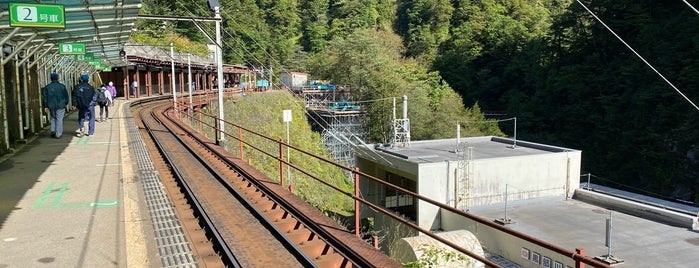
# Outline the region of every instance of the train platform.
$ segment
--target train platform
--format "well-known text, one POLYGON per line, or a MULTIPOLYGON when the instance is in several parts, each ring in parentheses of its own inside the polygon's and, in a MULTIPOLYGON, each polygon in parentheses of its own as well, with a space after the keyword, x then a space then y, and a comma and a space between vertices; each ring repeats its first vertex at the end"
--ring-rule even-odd
POLYGON ((187 243, 171 203, 158 178, 128 107, 128 102, 118 98, 110 109, 110 119, 106 122, 95 122, 95 136, 77 137, 77 112, 70 112, 64 120, 64 133, 60 139, 51 138, 48 126, 39 135, 27 139, 27 143, 11 154, 0 158, 0 268, 21 267, 196 267, 196 260, 187 243))

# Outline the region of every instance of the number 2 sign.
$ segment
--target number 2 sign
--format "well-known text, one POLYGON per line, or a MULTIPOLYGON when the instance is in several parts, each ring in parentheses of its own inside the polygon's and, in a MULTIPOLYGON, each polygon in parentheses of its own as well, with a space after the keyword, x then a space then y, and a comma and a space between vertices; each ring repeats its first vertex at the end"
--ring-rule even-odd
POLYGON ((43 4, 21 3, 9 3, 10 25, 12 27, 32 27, 65 28, 65 13, 63 5, 55 4, 43 4))

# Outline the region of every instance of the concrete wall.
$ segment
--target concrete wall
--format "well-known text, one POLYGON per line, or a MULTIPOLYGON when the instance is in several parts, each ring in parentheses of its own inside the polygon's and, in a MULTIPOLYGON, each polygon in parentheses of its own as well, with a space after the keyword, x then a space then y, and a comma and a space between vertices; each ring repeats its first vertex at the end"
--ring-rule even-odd
MULTIPOLYGON (((470 189, 463 189, 464 185, 459 179, 460 173, 458 161, 423 164, 418 165, 418 194, 422 195, 456 208, 465 210, 471 207, 501 203, 505 203, 505 194, 507 186, 508 201, 522 200, 553 196, 572 196, 572 190, 579 187, 580 171, 580 151, 500 158, 484 159, 472 161, 472 171, 470 189)), ((439 208, 426 202, 418 202, 418 223, 421 227, 436 231, 441 224, 438 216, 439 208)))
POLYGON ((537 268, 542 267, 542 262, 545 257, 550 259, 551 267, 555 267, 553 263, 557 262, 564 265, 562 267, 575 267, 573 260, 568 256, 564 256, 552 251, 517 237, 498 230, 490 226, 480 223, 476 221, 448 211, 441 211, 442 223, 441 227, 444 231, 467 230, 475 235, 484 249, 490 252, 501 256, 526 268, 537 268), (534 263, 533 257, 535 253, 539 255, 539 263, 534 263))
POLYGON ((463 209, 469 207, 499 203, 505 202, 505 193, 507 189, 507 198, 511 201, 563 195, 571 197, 574 189, 579 187, 581 151, 564 152, 524 156, 486 159, 473 161, 473 171, 471 183, 472 188, 468 190, 468 197, 460 197, 464 201, 459 203, 459 207, 463 209))
POLYGON ((301 90, 307 83, 307 74, 292 72, 287 72, 283 73, 280 73, 280 80, 282 85, 288 87, 293 90, 301 90))
MULTIPOLYGON (((419 165, 418 178, 418 194, 419 194, 448 205, 452 204, 454 193, 454 173, 457 163, 441 162, 437 163, 423 164, 419 165)), ((423 201, 418 201, 417 214, 418 226, 431 230, 437 230, 440 228, 439 207, 423 201)))
MULTIPOLYGON (((462 184, 459 180, 459 161, 449 161, 419 164, 385 154, 382 156, 391 160, 393 166, 388 166, 375 159, 367 159, 360 155, 372 155, 361 151, 368 149, 362 148, 357 158, 357 165, 362 171, 381 179, 386 179, 386 172, 390 172, 416 181, 417 193, 442 203, 464 210, 470 207, 500 203, 505 202, 505 192, 507 187, 509 201, 521 200, 552 196, 561 196, 572 197, 573 190, 579 187, 581 151, 555 152, 544 154, 472 160, 471 189, 461 190, 462 184)), ((438 207, 422 201, 418 201, 417 222, 420 227, 432 230, 438 230, 442 224, 440 220, 438 207)), ((360 183, 360 187, 364 197, 373 202, 379 203, 379 186, 371 183, 360 183)))

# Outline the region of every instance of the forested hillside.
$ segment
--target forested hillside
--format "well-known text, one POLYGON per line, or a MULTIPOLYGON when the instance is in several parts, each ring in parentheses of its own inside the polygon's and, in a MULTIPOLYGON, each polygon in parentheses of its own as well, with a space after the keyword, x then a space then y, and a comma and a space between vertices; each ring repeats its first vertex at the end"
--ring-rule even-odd
MULTIPOLYGON (((512 1, 477 0, 413 0, 399 1, 377 0, 276 0, 240 1, 219 0, 222 6, 225 62, 242 63, 255 68, 271 68, 276 72, 288 70, 308 71, 313 77, 356 86, 363 100, 374 100, 407 94, 416 109, 411 114, 414 136, 422 139, 447 137, 456 121, 481 121, 480 109, 499 112, 517 118, 517 138, 583 150, 583 172, 597 175, 593 182, 630 186, 633 190, 656 193, 663 196, 699 202, 699 164, 697 160, 699 133, 698 110, 690 101, 699 102, 696 77, 699 73, 699 15, 684 1, 584 0, 584 4, 661 73, 676 89, 643 62, 577 2, 572 0, 512 1)), ((191 1, 144 0, 144 13, 211 17, 204 0, 191 1)), ((191 22, 162 23, 153 21, 139 22, 140 35, 154 36, 161 41, 164 28, 203 43, 209 42, 191 22)), ((372 105, 372 138, 383 142, 387 132, 380 128, 387 119, 386 103, 378 102, 372 105)), ((498 132, 491 126, 471 130, 472 134, 498 132)), ((204 29, 213 33, 213 23, 202 23, 204 29)), ((509 133, 512 125, 502 126, 509 133)), ((190 49, 185 44, 180 50, 190 49)))

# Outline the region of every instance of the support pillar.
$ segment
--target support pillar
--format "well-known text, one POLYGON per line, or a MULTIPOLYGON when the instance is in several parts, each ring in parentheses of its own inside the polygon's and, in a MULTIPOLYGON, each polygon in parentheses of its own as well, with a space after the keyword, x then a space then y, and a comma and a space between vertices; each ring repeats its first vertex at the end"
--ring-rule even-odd
POLYGON ((136 81, 137 85, 137 86, 134 90, 134 98, 138 98, 140 97, 140 93, 141 83, 142 85, 140 78, 140 73, 137 68, 135 71, 134 77, 134 81, 136 81))
POLYGON ((147 70, 146 71, 145 76, 145 80, 146 96, 151 96, 153 95, 152 86, 152 75, 151 71, 147 70))
POLYGON ((164 73, 163 69, 160 69, 158 73, 158 90, 160 95, 164 95, 165 81, 164 80, 164 73))
POLYGON ((124 74, 123 85, 123 90, 125 99, 128 100, 130 99, 130 91, 131 79, 128 78, 130 78, 128 66, 127 66, 123 68, 124 74))
POLYGON ((206 88, 209 90, 213 90, 213 83, 212 74, 208 73, 206 75, 206 84, 207 84, 206 88))
POLYGON ((179 92, 178 92, 181 97, 184 94, 185 90, 185 81, 184 72, 180 72, 178 75, 179 87, 179 92))

